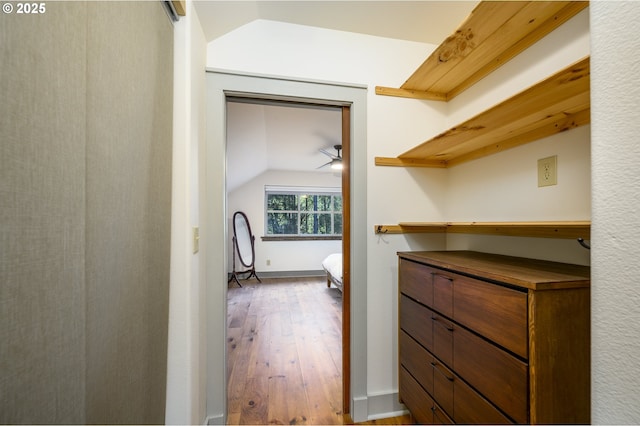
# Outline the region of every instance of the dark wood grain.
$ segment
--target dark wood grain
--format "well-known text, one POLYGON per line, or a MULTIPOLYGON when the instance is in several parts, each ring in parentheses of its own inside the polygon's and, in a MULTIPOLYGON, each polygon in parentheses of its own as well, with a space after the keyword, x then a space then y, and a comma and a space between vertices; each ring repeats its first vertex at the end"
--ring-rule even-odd
POLYGON ((416 340, 424 347, 433 351, 433 335, 432 318, 433 312, 429 309, 419 304, 406 296, 401 295, 399 300, 400 304, 399 317, 400 315, 400 328, 404 330, 416 340))
POLYGON ((432 270, 431 275, 432 275, 434 296, 433 306, 435 310, 448 317, 453 319, 453 279, 449 276, 435 270, 432 270))
POLYGON ((527 293, 523 291, 518 291, 456 274, 452 274, 454 282, 454 320, 470 328, 524 358, 528 358, 528 340, 527 293))
POLYGON ((508 424, 513 423, 487 400, 462 381, 458 379, 455 383, 454 393, 456 397, 454 401, 454 410, 457 422, 463 424, 508 424))
POLYGON ((528 423, 528 366, 518 359, 463 328, 458 326, 454 331, 454 371, 477 390, 519 423, 528 423))
POLYGON ((433 393, 434 399, 447 414, 450 418, 454 416, 454 375, 445 365, 434 359, 433 365, 434 389, 433 393))
POLYGON ((532 292, 530 298, 530 327, 531 363, 536 367, 531 369, 531 422, 536 423, 590 424, 590 370, 591 366, 590 351, 590 293, 588 289, 568 289, 559 291, 532 292))
MULTIPOLYGON (((400 374, 400 387, 414 391, 409 408, 420 407, 421 388, 426 395, 421 403, 432 407, 431 421, 446 422, 435 418, 446 413, 458 423, 471 424, 517 423, 526 424, 590 423, 590 294, 589 267, 473 252, 400 252, 400 268, 411 264, 411 280, 415 283, 433 281, 434 302, 428 307, 400 294, 400 325, 407 334, 403 341, 417 340, 421 345, 404 343, 400 362, 421 366, 421 360, 433 363, 433 375, 412 375, 413 384, 403 385, 402 381, 406 374, 400 374), (452 292, 453 312, 448 316, 448 299, 452 292), (431 327, 424 323, 431 317, 431 327), (422 261, 423 267, 414 266, 422 261)), ((399 289, 412 288, 400 282, 399 289)), ((400 270, 400 279, 406 276, 400 270)))
POLYGON ((404 331, 400 330, 399 340, 400 360, 400 364, 411 373, 426 391, 433 395, 434 392, 434 377, 433 364, 436 360, 430 353, 404 331))
POLYGON ((496 281, 524 288, 537 290, 558 288, 589 287, 590 279, 590 268, 585 266, 493 254, 469 251, 434 251, 418 252, 404 252, 398 253, 401 258, 414 260, 419 262, 457 272, 496 281))
POLYGON ((400 289, 401 292, 425 305, 429 306, 433 306, 433 283, 430 273, 432 269, 424 265, 418 263, 400 259, 399 277, 400 289))
POLYGON ((400 370, 399 391, 400 399, 410 410, 417 423, 422 424, 434 424, 433 411, 434 403, 431 397, 409 373, 406 369, 402 368, 400 370))

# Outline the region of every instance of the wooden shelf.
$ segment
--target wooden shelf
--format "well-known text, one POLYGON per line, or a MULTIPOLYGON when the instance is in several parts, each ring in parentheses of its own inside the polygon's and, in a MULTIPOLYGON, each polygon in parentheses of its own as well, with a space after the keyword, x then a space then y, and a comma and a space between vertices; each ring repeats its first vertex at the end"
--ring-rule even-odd
POLYGON ((484 1, 479 3, 470 15, 451 36, 446 39, 408 79, 399 89, 377 86, 376 94, 443 101, 447 101, 459 94, 558 27, 589 5, 586 1, 484 1))
POLYGON ((590 221, 533 221, 531 222, 406 222, 395 225, 374 225, 374 232, 378 234, 425 233, 451 233, 484 234, 510 236, 569 239, 582 238, 586 240, 590 240, 590 221))
POLYGON ((482 113, 394 158, 376 157, 374 164, 384 166, 423 167, 448 167, 486 156, 580 126, 590 123, 590 64, 588 56, 537 84, 482 113))

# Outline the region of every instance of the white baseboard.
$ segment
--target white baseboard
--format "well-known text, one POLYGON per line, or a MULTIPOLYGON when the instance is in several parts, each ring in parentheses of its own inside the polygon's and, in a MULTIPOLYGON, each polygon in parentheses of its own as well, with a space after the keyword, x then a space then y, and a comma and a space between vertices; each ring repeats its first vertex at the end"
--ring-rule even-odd
POLYGON ((351 417, 354 422, 361 422, 389 418, 403 415, 409 413, 404 405, 399 402, 398 392, 391 393, 386 393, 372 394, 365 397, 357 397, 353 399, 353 404, 351 417))
POLYGON ((302 271, 257 271, 260 277, 271 278, 306 277, 315 277, 319 276, 326 277, 326 271, 322 270, 304 270, 302 271))
POLYGON ((225 424, 225 420, 224 415, 220 414, 221 415, 211 416, 207 417, 205 425, 223 425, 225 424))
POLYGON ((368 397, 353 397, 353 401, 350 415, 352 420, 356 423, 363 422, 368 420, 368 397))
POLYGON ((388 393, 372 394, 368 395, 368 416, 367 420, 375 420, 399 416, 408 413, 408 411, 404 405, 399 402, 399 397, 398 392, 388 393))

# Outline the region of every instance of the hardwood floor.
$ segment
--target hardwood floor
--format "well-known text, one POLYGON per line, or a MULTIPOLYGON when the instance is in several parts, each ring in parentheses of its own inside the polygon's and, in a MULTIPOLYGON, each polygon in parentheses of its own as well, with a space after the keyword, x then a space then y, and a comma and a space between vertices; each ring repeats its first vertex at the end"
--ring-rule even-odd
MULTIPOLYGON (((306 424, 313 425, 354 424, 349 415, 342 415, 342 354, 341 341, 342 319, 342 295, 336 288, 327 288, 325 277, 308 277, 310 278, 262 279, 262 285, 254 280, 242 281, 243 288, 233 287, 228 290, 227 328, 228 424, 238 425, 259 424, 306 424)), ((356 424, 365 425, 402 425, 413 424, 411 417, 406 415, 392 418, 375 420, 356 424)))
POLYGON ((228 381, 228 424, 312 424, 316 425, 343 424, 342 401, 341 321, 342 317, 342 299, 340 291, 334 288, 327 288, 325 277, 311 277, 291 279, 263 279, 261 284, 254 280, 242 282, 243 288, 233 287, 228 290, 228 337, 227 341, 228 361, 227 365, 228 381))

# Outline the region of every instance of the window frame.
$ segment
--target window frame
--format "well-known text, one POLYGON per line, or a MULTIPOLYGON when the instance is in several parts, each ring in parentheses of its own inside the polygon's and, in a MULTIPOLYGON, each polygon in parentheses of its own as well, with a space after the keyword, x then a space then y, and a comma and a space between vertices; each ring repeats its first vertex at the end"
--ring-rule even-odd
POLYGON ((299 241, 322 240, 342 240, 342 232, 338 234, 316 234, 300 233, 301 217, 302 214, 329 214, 331 217, 331 229, 335 232, 335 215, 343 216, 342 195, 342 189, 339 187, 320 187, 298 186, 284 186, 266 185, 264 192, 264 230, 262 238, 263 241, 299 241), (268 234, 269 214, 274 212, 291 213, 296 215, 298 234, 268 234), (268 198, 270 194, 285 195, 297 195, 297 210, 287 210, 277 211, 268 209, 268 198), (332 197, 330 203, 332 210, 301 210, 300 195, 328 196, 332 197), (340 197, 341 206, 341 210, 333 210, 335 201, 335 197, 340 197))

